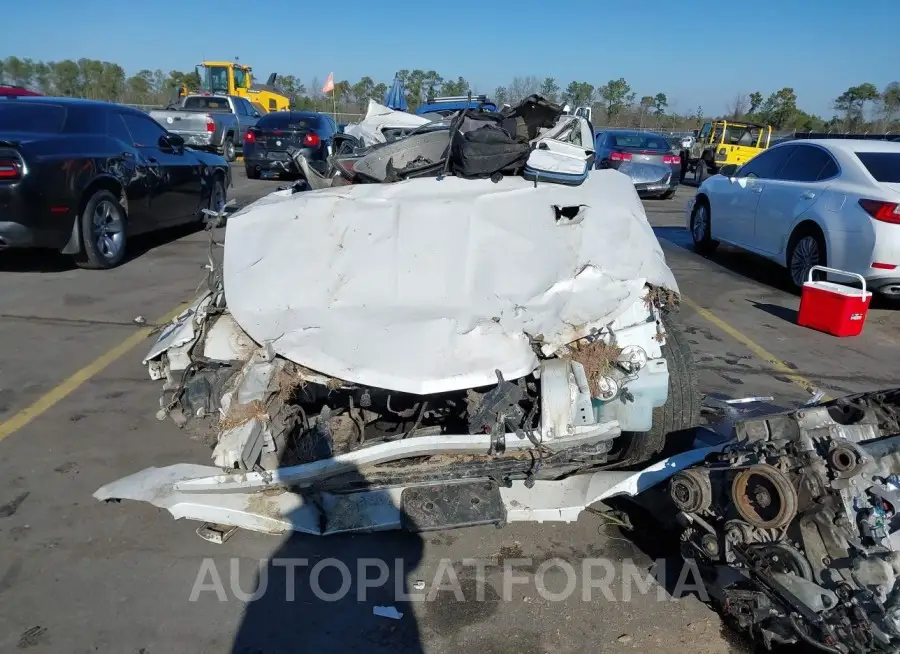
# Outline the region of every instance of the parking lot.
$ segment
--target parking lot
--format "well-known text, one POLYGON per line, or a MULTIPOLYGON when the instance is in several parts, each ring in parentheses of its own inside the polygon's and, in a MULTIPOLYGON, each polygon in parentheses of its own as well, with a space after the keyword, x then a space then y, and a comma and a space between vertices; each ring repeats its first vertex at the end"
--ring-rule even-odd
MULTIPOLYGON (((584 513, 577 523, 474 528, 438 534, 279 538, 241 531, 221 546, 195 536, 196 523, 179 521, 147 504, 102 505, 90 496, 100 485, 146 467, 209 460, 209 449, 168 422, 155 420, 160 384, 149 380, 140 361, 147 347, 146 329, 167 320, 204 283, 207 239, 203 232, 180 230, 142 239, 130 261, 111 271, 80 271, 58 256, 0 252, 0 519, 0 651, 161 653, 166 652, 454 652, 471 648, 486 652, 689 651, 703 654, 746 650, 725 628, 717 616, 694 597, 660 601, 655 591, 607 600, 598 591, 588 603, 578 591, 561 603, 550 601, 528 580, 512 589, 512 601, 502 601, 500 572, 504 559, 531 558, 531 576, 542 562, 560 558, 579 569, 584 558, 602 558, 646 568, 657 554, 652 547, 633 543, 595 514, 584 513), (356 589, 338 602, 323 602, 297 587, 295 601, 286 602, 285 573, 267 564, 269 591, 248 605, 235 597, 254 588, 260 561, 278 557, 314 561, 334 556, 354 570, 360 556, 403 561, 387 585, 369 590, 366 601, 357 601, 356 589), (466 601, 444 591, 428 602, 395 602, 393 577, 408 590, 424 580, 427 593, 446 559, 452 562, 466 601), (210 557, 226 588, 225 602, 212 591, 190 599, 203 562, 210 557), (464 559, 491 559, 482 602, 475 598, 474 568, 462 565, 464 559), (373 605, 393 605, 406 615, 397 621, 373 615, 373 605)), ((694 189, 683 186, 672 200, 646 200, 645 207, 684 295, 681 311, 699 370, 700 392, 735 396, 773 396, 782 405, 804 401, 814 387, 832 396, 896 385, 894 371, 900 356, 900 311, 876 299, 861 337, 839 339, 796 326, 799 298, 787 290, 780 268, 723 247, 709 260, 692 252, 682 210, 694 189)), ((275 188, 279 182, 247 180, 238 165, 230 193, 241 205, 275 188)))

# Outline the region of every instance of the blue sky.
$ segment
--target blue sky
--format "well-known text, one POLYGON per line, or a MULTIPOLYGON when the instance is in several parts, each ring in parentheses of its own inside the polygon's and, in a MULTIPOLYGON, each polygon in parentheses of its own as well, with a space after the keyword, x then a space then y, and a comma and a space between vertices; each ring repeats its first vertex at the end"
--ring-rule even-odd
POLYGON ((701 106, 707 114, 722 113, 737 93, 759 90, 765 95, 788 85, 796 90, 801 108, 830 118, 832 100, 849 86, 870 81, 880 88, 900 78, 900 0, 755 0, 749 3, 712 1, 685 4, 659 0, 599 0, 549 3, 544 0, 522 0, 512 3, 461 0, 434 2, 352 0, 312 3, 295 0, 152 0, 148 2, 103 0, 34 0, 4 3, 0 57, 12 55, 40 60, 88 57, 121 63, 130 75, 140 69, 189 70, 202 59, 230 59, 238 55, 263 80, 271 71, 298 76, 304 83, 333 71, 336 79, 355 81, 365 74, 388 84, 397 69, 434 69, 445 77, 465 76, 478 92, 487 92, 519 75, 553 76, 562 88, 572 79, 600 85, 612 78, 625 77, 639 96, 665 92, 673 109, 686 114, 701 106))

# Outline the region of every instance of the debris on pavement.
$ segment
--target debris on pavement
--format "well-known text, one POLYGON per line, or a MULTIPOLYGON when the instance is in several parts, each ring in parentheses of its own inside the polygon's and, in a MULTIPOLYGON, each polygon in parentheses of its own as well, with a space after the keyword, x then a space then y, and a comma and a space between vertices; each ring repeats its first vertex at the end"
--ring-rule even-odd
POLYGON ((373 606, 373 614, 377 616, 396 620, 400 620, 405 615, 392 606, 373 606))

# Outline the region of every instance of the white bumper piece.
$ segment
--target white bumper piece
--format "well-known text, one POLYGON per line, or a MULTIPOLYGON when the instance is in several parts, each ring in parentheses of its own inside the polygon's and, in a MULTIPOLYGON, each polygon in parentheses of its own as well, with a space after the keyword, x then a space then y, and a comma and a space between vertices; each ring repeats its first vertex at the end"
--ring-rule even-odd
MULTIPOLYGON (((217 468, 188 464, 180 464, 162 468, 150 468, 102 487, 93 496, 100 501, 126 499, 144 501, 167 510, 177 519, 183 518, 266 533, 279 534, 293 531, 316 535, 393 530, 404 527, 403 493, 417 487, 391 487, 352 493, 338 493, 287 488, 273 483, 249 485, 250 474, 223 476, 217 468)), ((696 449, 666 459, 638 472, 603 471, 551 481, 537 481, 529 488, 524 481, 514 481, 510 488, 499 488, 505 522, 572 522, 589 505, 616 496, 634 496, 664 481, 677 472, 701 460, 709 453, 721 447, 715 446, 696 449)))

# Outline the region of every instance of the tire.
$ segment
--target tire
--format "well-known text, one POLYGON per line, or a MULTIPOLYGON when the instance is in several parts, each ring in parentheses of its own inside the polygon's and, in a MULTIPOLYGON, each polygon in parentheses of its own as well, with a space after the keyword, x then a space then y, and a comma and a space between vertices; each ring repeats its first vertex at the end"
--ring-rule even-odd
POLYGON ((711 212, 708 202, 701 197, 696 202, 691 215, 691 234, 695 250, 702 254, 712 254, 718 246, 718 241, 711 240, 711 212))
POLYGON ((698 161, 695 172, 694 180, 699 187, 708 176, 708 169, 707 162, 702 159, 698 161))
MULTIPOLYGON (((213 211, 221 211, 224 207, 227 200, 227 193, 223 179, 220 175, 216 175, 211 189, 206 208, 213 211)), ((213 218, 200 211, 201 223, 205 225, 207 221, 213 218)), ((220 227, 224 222, 223 218, 213 226, 220 227)))
POLYGON ((251 166, 245 166, 245 171, 247 179, 260 179, 260 173, 251 166))
POLYGON ((663 450, 670 435, 692 429, 700 424, 700 396, 697 390, 696 370, 690 345, 678 321, 670 314, 663 318, 667 336, 666 342, 661 349, 669 367, 668 396, 664 405, 653 410, 653 426, 649 432, 624 432, 617 442, 617 447, 621 455, 620 462, 624 465, 631 465, 645 462, 663 450))
POLYGON ((226 161, 230 163, 236 160, 236 152, 233 137, 229 135, 225 139, 223 143, 222 150, 222 155, 226 161))
POLYGON ((681 158, 680 175, 680 182, 685 182, 687 176, 688 168, 688 159, 686 155, 683 151, 681 158))
POLYGON ((126 255, 127 243, 126 227, 127 223, 126 213, 118 198, 108 190, 98 188, 89 198, 79 218, 81 235, 81 252, 75 256, 75 264, 84 269, 108 269, 116 267, 124 261, 126 255))
POLYGON ((827 266, 827 250, 823 235, 818 229, 810 227, 802 227, 792 234, 787 250, 788 252, 786 262, 788 277, 794 289, 798 291, 802 289, 803 283, 807 280, 810 268, 814 265, 827 266))

